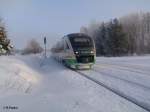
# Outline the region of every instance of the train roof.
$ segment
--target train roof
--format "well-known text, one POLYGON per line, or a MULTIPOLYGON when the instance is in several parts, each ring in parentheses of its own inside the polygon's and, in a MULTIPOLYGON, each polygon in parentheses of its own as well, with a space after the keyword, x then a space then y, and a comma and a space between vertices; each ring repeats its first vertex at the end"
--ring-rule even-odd
POLYGON ((83 33, 70 33, 72 34, 68 34, 67 37, 72 38, 70 37, 80 36, 84 36, 89 37, 89 36, 83 33))

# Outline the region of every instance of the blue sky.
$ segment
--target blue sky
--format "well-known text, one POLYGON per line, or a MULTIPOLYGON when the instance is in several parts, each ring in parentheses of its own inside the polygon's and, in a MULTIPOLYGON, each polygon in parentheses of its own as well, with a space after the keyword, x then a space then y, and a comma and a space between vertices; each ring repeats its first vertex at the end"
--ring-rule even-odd
POLYGON ((42 37, 47 36, 49 45, 48 44, 49 47, 57 40, 62 36, 73 32, 79 32, 81 26, 86 26, 92 21, 99 21, 99 22, 108 20, 115 17, 119 17, 135 12, 139 12, 141 11, 146 12, 150 11, 150 0, 0 0, 0 17, 2 17, 4 21, 7 28, 9 38, 12 40, 16 48, 23 48, 26 44, 30 38, 37 38, 38 41, 42 42, 42 37))

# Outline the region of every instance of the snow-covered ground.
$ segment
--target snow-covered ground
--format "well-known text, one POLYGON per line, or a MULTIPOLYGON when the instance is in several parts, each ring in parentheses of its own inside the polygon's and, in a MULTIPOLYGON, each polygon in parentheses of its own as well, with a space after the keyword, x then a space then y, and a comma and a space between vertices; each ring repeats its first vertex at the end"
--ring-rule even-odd
MULTIPOLYGON (((11 111, 16 112, 147 112, 143 108, 121 97, 107 89, 86 78, 71 70, 66 68, 49 57, 45 60, 42 56, 36 55, 38 56, 12 56, 0 57, 0 112, 7 112, 11 111), (5 107, 15 107, 18 109, 8 108, 5 107)), ((144 56, 142 57, 133 57, 111 58, 106 58, 102 57, 98 58, 93 70, 87 71, 80 71, 85 73, 89 76, 107 85, 112 88, 120 91, 131 98, 135 99, 138 103, 143 105, 148 108, 150 107, 150 56, 144 56)))

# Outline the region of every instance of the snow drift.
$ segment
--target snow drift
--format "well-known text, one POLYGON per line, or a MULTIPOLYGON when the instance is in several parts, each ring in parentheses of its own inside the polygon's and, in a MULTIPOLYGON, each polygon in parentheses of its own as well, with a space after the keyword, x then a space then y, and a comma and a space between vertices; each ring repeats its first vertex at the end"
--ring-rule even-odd
POLYGON ((7 91, 17 91, 24 92, 26 93, 31 91, 33 87, 34 86, 38 84, 39 82, 39 78, 37 74, 39 74, 33 69, 28 66, 30 65, 28 65, 26 60, 20 59, 22 57, 18 57, 9 56, 5 57, 1 57, 0 60, 0 92, 7 91))

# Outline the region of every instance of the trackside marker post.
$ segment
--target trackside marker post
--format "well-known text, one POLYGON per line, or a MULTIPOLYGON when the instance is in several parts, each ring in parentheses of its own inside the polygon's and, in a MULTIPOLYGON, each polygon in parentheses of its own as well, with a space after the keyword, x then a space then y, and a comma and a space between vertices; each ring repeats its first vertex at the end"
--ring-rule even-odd
POLYGON ((45 59, 46 57, 46 45, 47 41, 45 36, 44 39, 45 53, 44 52, 45 55, 45 59))

